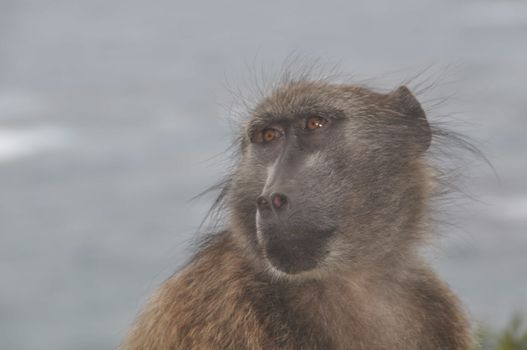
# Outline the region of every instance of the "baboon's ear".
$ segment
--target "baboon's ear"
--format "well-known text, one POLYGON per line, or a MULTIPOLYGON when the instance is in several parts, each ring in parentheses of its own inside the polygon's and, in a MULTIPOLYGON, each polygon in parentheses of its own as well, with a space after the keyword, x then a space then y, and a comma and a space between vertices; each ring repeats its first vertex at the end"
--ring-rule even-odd
POLYGON ((419 102, 406 86, 401 86, 389 94, 389 95, 398 111, 404 115, 405 119, 405 124, 412 130, 417 142, 424 152, 430 146, 431 140, 431 130, 425 114, 419 102))

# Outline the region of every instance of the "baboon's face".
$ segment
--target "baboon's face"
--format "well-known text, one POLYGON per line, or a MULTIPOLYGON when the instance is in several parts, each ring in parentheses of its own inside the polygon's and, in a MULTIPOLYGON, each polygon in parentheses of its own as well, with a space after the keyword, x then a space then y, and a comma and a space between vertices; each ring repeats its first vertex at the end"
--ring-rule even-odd
POLYGON ((388 95, 380 95, 361 88, 310 83, 300 83, 278 90, 256 107, 242 143, 242 159, 231 188, 231 202, 235 216, 250 236, 255 247, 267 264, 275 270, 288 274, 296 274, 307 271, 322 270, 384 254, 406 237, 402 231, 408 220, 418 214, 422 199, 416 160, 430 143, 430 134, 422 110, 411 94, 404 88, 388 95))

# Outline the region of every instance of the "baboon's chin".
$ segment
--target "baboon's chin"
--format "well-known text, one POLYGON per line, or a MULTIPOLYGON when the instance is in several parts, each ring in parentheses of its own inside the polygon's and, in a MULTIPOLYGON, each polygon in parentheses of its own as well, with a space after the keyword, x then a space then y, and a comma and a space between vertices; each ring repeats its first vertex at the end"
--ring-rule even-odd
POLYGON ((315 269, 327 254, 327 241, 331 235, 331 231, 320 230, 322 231, 312 231, 302 235, 302 237, 288 237, 288 234, 278 235, 274 234, 270 235, 261 234, 264 238, 263 247, 265 257, 274 268, 286 274, 296 274, 315 269))

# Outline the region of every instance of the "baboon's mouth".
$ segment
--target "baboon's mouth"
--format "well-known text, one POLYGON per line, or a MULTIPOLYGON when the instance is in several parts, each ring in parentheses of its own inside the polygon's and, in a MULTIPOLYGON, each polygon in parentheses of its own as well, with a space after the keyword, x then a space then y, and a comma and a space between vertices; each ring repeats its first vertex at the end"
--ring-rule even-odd
POLYGON ((320 262, 328 252, 327 249, 327 243, 332 234, 336 230, 315 230, 311 229, 302 231, 302 234, 292 235, 281 234, 276 234, 276 231, 269 235, 262 233, 263 241, 263 247, 266 258, 273 267, 283 272, 290 274, 294 274, 314 269, 320 262))

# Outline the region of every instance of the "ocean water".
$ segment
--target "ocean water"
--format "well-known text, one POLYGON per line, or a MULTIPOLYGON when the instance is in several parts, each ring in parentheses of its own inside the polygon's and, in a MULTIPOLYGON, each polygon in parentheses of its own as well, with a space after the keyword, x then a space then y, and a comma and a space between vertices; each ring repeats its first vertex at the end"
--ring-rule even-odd
POLYGON ((433 121, 442 122, 474 139, 499 174, 499 181, 489 167, 477 161, 467 163, 463 170, 470 176, 461 186, 468 195, 458 195, 440 205, 442 219, 448 223, 437 226, 437 242, 425 252, 443 277, 459 295, 474 321, 501 328, 514 313, 527 313, 527 40, 527 1, 414 1, 273 1, 257 3, 238 1, 181 2, 177 1, 128 1, 4 0, 0 2, 0 286, 0 337, 4 349, 115 349, 142 304, 159 283, 185 262, 192 252, 191 241, 213 197, 190 199, 217 181, 229 164, 226 154, 235 126, 231 120, 241 104, 231 89, 244 94, 261 70, 270 77, 290 55, 320 58, 323 66, 337 65, 351 80, 390 90, 406 79, 418 91, 420 81, 434 85, 419 96, 433 121))

